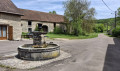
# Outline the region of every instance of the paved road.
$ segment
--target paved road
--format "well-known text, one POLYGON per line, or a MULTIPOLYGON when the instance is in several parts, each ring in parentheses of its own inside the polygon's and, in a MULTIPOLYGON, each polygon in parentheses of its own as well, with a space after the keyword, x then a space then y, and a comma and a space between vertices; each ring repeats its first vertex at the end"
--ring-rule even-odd
POLYGON ((25 44, 29 44, 30 43, 31 45, 32 41, 33 40, 25 40, 23 41, 0 41, 0 56, 5 55, 3 54, 8 54, 17 52, 18 45, 19 46, 25 44))
MULTIPOLYGON (((45 66, 38 68, 30 70, 23 70, 15 69, 11 71, 120 71, 120 47, 119 49, 120 45, 120 39, 108 37, 103 34, 100 34, 99 37, 90 39, 76 40, 71 40, 57 41, 59 40, 55 41, 54 39, 54 42, 59 44, 61 45, 61 49, 71 54, 72 56, 71 58, 61 61, 55 62, 45 66)), ((0 68, 1 69, 0 71, 4 70, 8 70, 9 71, 9 69, 0 68)), ((29 41, 27 42, 32 42, 30 41, 29 41)), ((12 48, 10 49, 15 49, 13 48, 12 48)), ((1 46, 1 42, 0 44, 1 46)), ((6 51, 5 49, 4 51, 6 51)), ((22 45, 22 42, 21 43, 22 45)))

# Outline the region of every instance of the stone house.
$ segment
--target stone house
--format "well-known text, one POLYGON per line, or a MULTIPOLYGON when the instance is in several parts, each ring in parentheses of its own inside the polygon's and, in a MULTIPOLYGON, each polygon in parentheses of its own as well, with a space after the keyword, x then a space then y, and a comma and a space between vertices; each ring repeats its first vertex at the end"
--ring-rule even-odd
POLYGON ((63 21, 64 21, 64 17, 61 15, 50 14, 48 13, 36 11, 23 9, 20 9, 24 16, 21 17, 21 21, 22 29, 23 32, 30 32, 35 30, 36 26, 38 26, 38 28, 42 28, 44 31, 48 32, 52 32, 56 26, 58 26, 62 25, 63 21))
POLYGON ((42 12, 30 10, 22 9, 17 8, 11 0, 0 0, 0 40, 20 40, 21 38, 22 32, 30 32, 34 31, 36 26, 38 26, 39 29, 43 28, 42 29, 47 32, 52 32, 56 26, 61 26, 64 21, 64 17, 61 15, 56 15, 42 12))

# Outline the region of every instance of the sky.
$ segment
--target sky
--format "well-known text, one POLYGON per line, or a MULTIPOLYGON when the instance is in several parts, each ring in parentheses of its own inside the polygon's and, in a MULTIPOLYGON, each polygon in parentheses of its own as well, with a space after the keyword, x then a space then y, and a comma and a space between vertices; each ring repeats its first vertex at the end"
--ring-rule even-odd
MULTIPOLYGON (((18 8, 27 9, 39 11, 45 12, 54 11, 54 10, 58 13, 56 14, 64 15, 64 11, 63 2, 67 1, 65 0, 12 0, 13 2, 18 8)), ((103 0, 89 0, 87 1, 91 1, 90 9, 91 7, 92 9, 92 7, 96 9, 96 13, 95 18, 98 19, 102 19, 111 18, 115 17, 114 10, 115 12, 120 6, 120 0, 104 0, 105 2, 109 7, 109 8, 113 10, 113 11, 109 10, 104 4, 102 1, 103 0)))

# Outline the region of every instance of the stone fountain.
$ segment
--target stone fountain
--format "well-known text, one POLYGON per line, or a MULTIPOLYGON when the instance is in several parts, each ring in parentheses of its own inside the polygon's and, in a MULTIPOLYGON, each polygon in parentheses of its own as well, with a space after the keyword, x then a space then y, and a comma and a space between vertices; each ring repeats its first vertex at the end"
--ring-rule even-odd
POLYGON ((42 38, 41 35, 43 34, 47 34, 44 32, 34 31, 33 34, 33 44, 26 44, 18 47, 18 58, 25 60, 37 61, 42 60, 46 60, 58 57, 60 54, 60 46, 57 44, 51 43, 53 42, 48 43, 44 42, 46 41, 42 42, 42 38))

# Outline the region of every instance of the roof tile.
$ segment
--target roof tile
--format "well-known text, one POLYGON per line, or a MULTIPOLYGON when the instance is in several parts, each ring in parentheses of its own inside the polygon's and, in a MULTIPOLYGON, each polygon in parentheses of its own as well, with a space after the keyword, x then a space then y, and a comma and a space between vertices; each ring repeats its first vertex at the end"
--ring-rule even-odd
POLYGON ((15 6, 11 0, 0 0, 0 12, 9 13, 13 14, 22 15, 19 9, 15 6))
POLYGON ((60 15, 57 15, 43 12, 30 10, 22 9, 20 9, 24 16, 21 17, 21 19, 28 20, 43 21, 44 22, 53 22, 60 23, 64 22, 64 16, 60 15))

